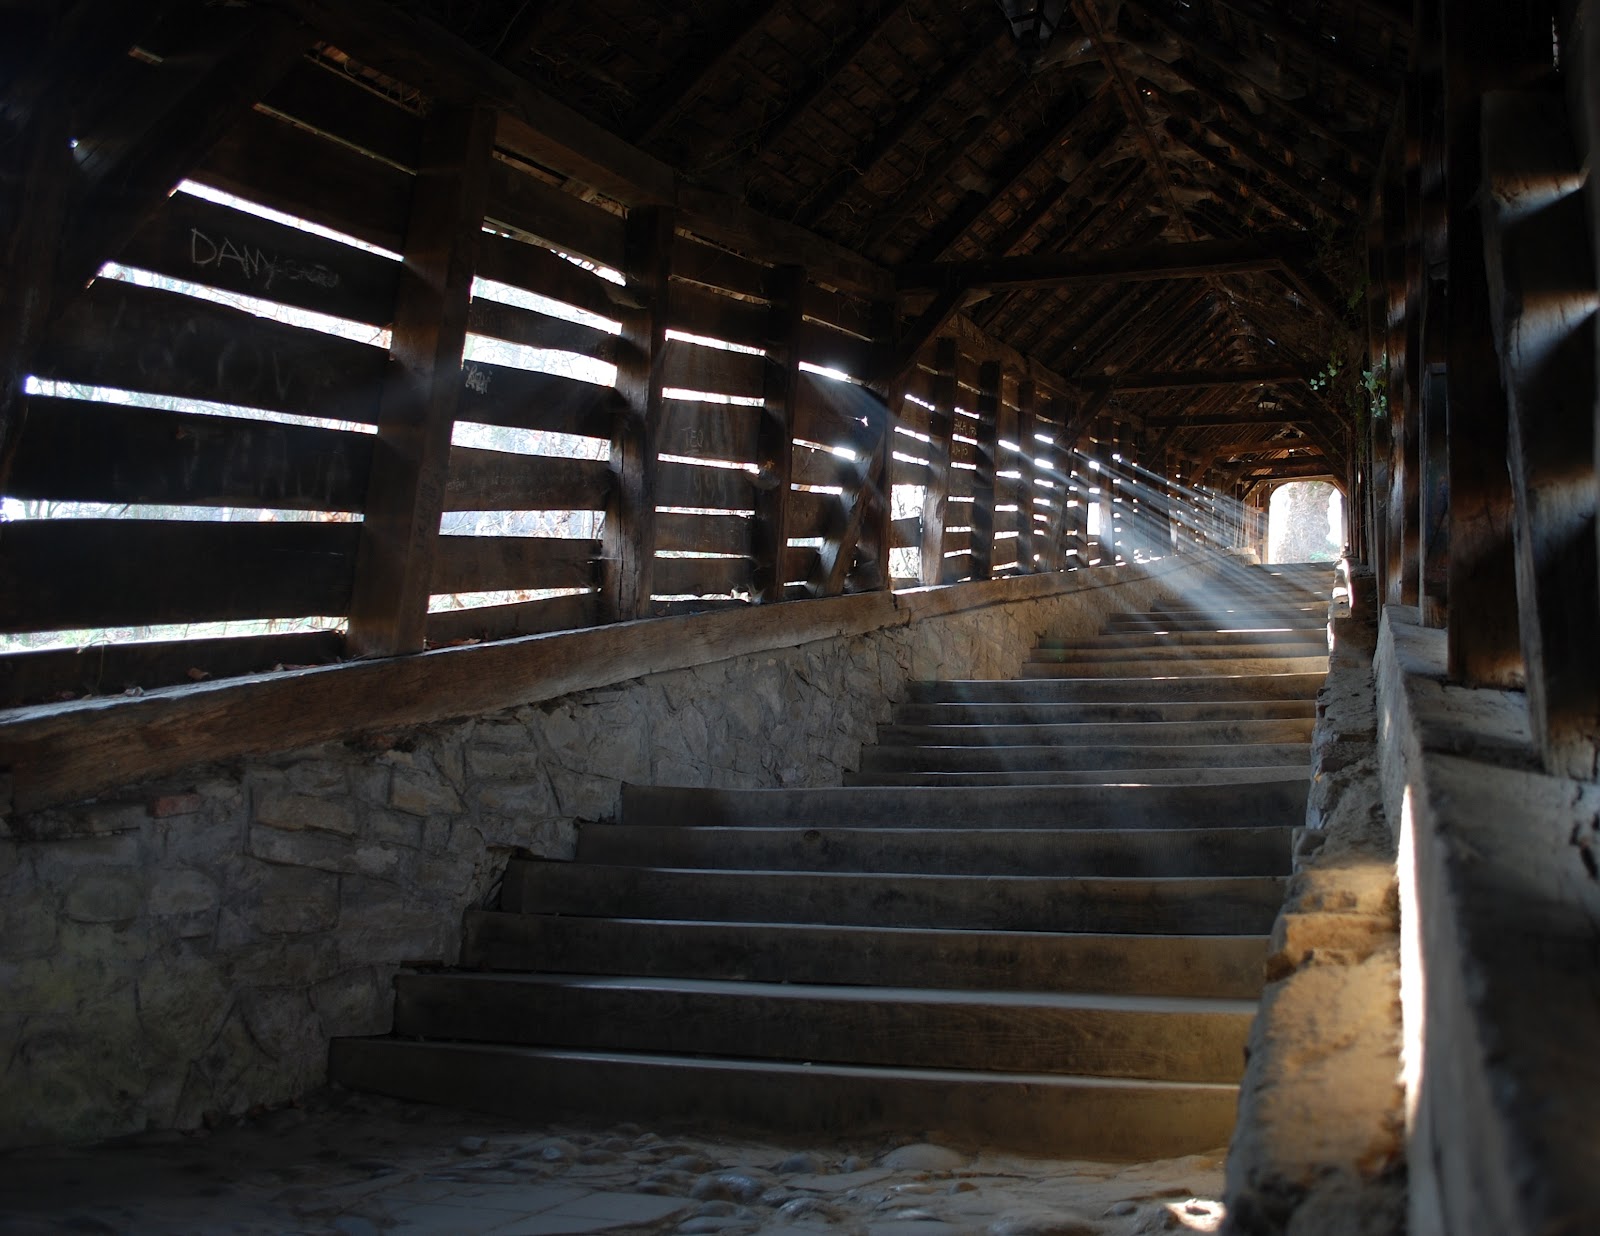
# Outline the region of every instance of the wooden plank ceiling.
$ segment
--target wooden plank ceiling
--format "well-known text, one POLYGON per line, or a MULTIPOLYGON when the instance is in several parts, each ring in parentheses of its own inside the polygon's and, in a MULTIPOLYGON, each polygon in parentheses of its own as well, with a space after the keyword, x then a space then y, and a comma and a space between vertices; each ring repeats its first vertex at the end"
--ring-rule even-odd
MULTIPOLYGON (((1361 301, 1353 257, 1410 50, 1409 15, 1398 0, 1066 0, 1061 26, 1037 61, 1024 58, 994 0, 697 0, 413 0, 412 4, 509 68, 708 187, 736 194, 769 215, 802 224, 891 268, 1030 255, 1075 255, 1145 246, 1300 235, 1306 257, 1289 269, 1232 272, 1196 278, 970 290, 966 312, 991 334, 1066 375, 1086 379, 1215 369, 1319 371, 1342 346, 1349 304, 1361 301)), ((1267 459, 1296 468, 1343 453, 1345 409, 1303 383, 1271 388, 1242 384, 1118 392, 1135 418, 1159 427, 1158 443, 1247 472, 1267 459)), ((906 297, 901 310, 914 317, 927 295, 906 297)))

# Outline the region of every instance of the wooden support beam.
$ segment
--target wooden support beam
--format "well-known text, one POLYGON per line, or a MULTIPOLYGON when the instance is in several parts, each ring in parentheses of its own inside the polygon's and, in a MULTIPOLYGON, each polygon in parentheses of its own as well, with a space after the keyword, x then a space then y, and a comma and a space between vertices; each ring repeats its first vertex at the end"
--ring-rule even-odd
POLYGON ((1020 475, 1014 486, 1018 508, 1018 570, 1028 574, 1040 568, 1035 561, 1034 508, 1036 470, 1033 460, 1040 452, 1041 444, 1035 441, 1037 417, 1037 388, 1031 380, 1024 378, 1018 385, 1017 397, 1018 469, 1020 475))
POLYGON ((998 438, 1003 370, 998 362, 987 362, 979 367, 975 457, 976 471, 973 481, 973 498, 971 520, 972 577, 977 581, 991 578, 994 547, 998 438))
POLYGON ((695 41, 696 53, 688 62, 672 65, 658 88, 638 106, 622 127, 636 145, 645 146, 671 127, 685 110, 694 104, 704 92, 742 51, 747 42, 782 4, 784 0, 765 0, 765 2, 738 7, 734 21, 726 31, 704 30, 695 41))
POLYGON ((957 287, 940 292, 921 314, 906 327, 900 342, 884 350, 884 360, 880 369, 869 378, 867 385, 881 393, 887 392, 907 375, 930 340, 943 331, 960 312, 968 295, 964 288, 957 287))
POLYGON ((944 537, 950 482, 951 452, 955 410, 959 397, 959 351, 955 339, 941 338, 936 346, 935 363, 936 375, 929 421, 928 470, 922 513, 921 581, 925 586, 944 583, 944 537))
MULTIPOLYGON (((832 598, 841 594, 855 559, 857 546, 874 503, 873 495, 883 489, 886 476, 887 442, 880 440, 866 460, 857 485, 843 495, 839 517, 819 552, 816 574, 813 581, 813 594, 832 598)), ((886 414, 882 419, 884 433, 891 432, 886 414)), ((884 570, 885 583, 889 573, 884 570)))
POLYGON ((1305 417, 1291 413, 1286 415, 1276 414, 1267 415, 1245 412, 1222 412, 1198 415, 1154 416, 1145 418, 1147 428, 1156 429, 1168 428, 1197 430, 1224 427, 1247 426, 1261 428, 1278 428, 1305 424, 1305 417))
POLYGON ((385 656, 422 651, 457 403, 462 386, 462 357, 493 153, 494 118, 488 110, 443 108, 432 115, 424 129, 393 328, 391 370, 383 392, 379 428, 360 539, 349 619, 348 647, 358 656, 385 656))
POLYGON ((968 289, 1010 289, 1056 287, 1114 282, 1163 281, 1272 270, 1310 259, 1311 251, 1303 237, 1271 235, 1243 240, 1210 240, 1140 246, 1136 248, 1088 254, 1025 255, 1020 257, 902 265, 896 272, 897 287, 902 293, 940 291, 956 286, 968 289))
POLYGON ((935 105, 941 102, 950 88, 972 72, 983 59, 998 49, 1010 37, 1007 28, 997 17, 990 17, 992 33, 986 38, 976 37, 969 49, 953 58, 932 78, 928 80, 911 100, 897 111, 874 136, 864 150, 854 153, 828 181, 804 204, 795 217, 795 222, 802 227, 812 226, 826 216, 856 184, 870 176, 885 157, 897 148, 935 105))
POLYGON ((604 526, 603 605, 610 621, 626 621, 650 616, 654 589, 657 472, 664 378, 665 331, 670 309, 670 275, 675 224, 674 212, 656 206, 631 210, 626 223, 624 279, 629 297, 637 307, 621 312, 616 388, 624 404, 616 419, 610 456, 613 485, 604 526))
MULTIPOLYGON (((1308 375, 1297 366, 1277 365, 1228 369, 1119 374, 1103 379, 1087 379, 1090 383, 1107 382, 1117 391, 1122 393, 1229 387, 1280 386, 1307 382, 1308 375)), ((1284 423, 1280 420, 1247 420, 1234 423, 1284 423)))
POLYGON ((783 567, 788 547, 788 514, 793 470, 793 423, 801 378, 799 341, 802 328, 802 299, 806 284, 804 268, 789 266, 773 271, 766 284, 771 300, 766 346, 763 399, 757 438, 757 459, 760 470, 757 478, 752 543, 754 562, 754 598, 759 604, 782 601, 785 582, 783 567))
POLYGON ((1530 722, 1548 773, 1594 780, 1600 750, 1600 569, 1596 540, 1595 408, 1596 386, 1594 309, 1597 297, 1579 160, 1573 150, 1563 98, 1552 91, 1495 91, 1483 100, 1484 244, 1495 338, 1508 402, 1517 577, 1530 722))
POLYGON ((1398 91, 1398 77, 1380 67, 1368 67, 1343 50, 1344 44, 1311 27, 1304 27, 1280 16, 1269 5, 1256 0, 1217 0, 1218 4, 1257 26, 1260 31, 1282 44, 1295 49, 1307 59, 1348 82, 1362 87, 1381 99, 1392 98, 1398 91))
POLYGON ((1515 494, 1500 445, 1510 442, 1506 395, 1496 354, 1481 229, 1474 225, 1482 183, 1482 93, 1515 67, 1537 63, 1540 51, 1530 29, 1518 34, 1512 6, 1444 4, 1441 12, 1445 83, 1445 185, 1450 223, 1448 233, 1449 314, 1446 376, 1451 558, 1448 586, 1450 609, 1446 620, 1449 676, 1466 686, 1521 690, 1525 682, 1519 627, 1512 515, 1515 494))

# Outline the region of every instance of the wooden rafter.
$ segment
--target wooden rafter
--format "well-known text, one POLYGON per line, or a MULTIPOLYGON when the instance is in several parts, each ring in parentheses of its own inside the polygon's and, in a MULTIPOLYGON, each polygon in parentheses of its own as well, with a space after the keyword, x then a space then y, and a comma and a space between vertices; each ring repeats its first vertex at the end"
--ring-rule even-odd
POLYGON ((1256 26, 1261 32, 1290 47, 1319 67, 1369 91, 1378 98, 1393 97, 1399 88, 1396 76, 1362 64, 1342 50, 1342 45, 1309 27, 1303 27, 1278 15, 1271 7, 1256 0, 1214 0, 1219 4, 1256 26))
POLYGON ((970 73, 1008 37, 1003 25, 996 21, 991 36, 978 39, 964 53, 956 55, 932 78, 876 133, 864 150, 852 154, 835 174, 806 201, 796 215, 795 222, 801 226, 811 227, 831 211, 857 183, 869 177, 887 155, 895 150, 955 84, 970 73))
POLYGON ((648 98, 641 102, 623 128, 633 142, 642 145, 651 142, 672 126, 683 112, 692 105, 741 53, 747 42, 785 0, 766 0, 744 9, 738 21, 719 41, 711 37, 704 37, 705 46, 688 64, 674 65, 661 86, 648 98))

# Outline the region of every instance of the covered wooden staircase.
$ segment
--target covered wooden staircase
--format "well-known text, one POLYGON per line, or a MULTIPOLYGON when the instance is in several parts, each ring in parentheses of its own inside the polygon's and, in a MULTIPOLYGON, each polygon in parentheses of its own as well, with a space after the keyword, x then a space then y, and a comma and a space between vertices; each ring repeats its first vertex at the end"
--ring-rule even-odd
POLYGON ((1289 874, 1291 830, 1303 821, 1315 696, 1326 669, 1325 619, 1332 569, 1236 567, 1205 590, 1144 613, 1118 616, 1093 640, 1041 642, 1015 681, 920 683, 846 788, 748 791, 641 786, 626 790, 621 821, 583 829, 576 863, 513 861, 497 909, 471 913, 461 969, 400 976, 393 1036, 334 1042, 333 1080, 400 1096, 541 1117, 556 1113, 814 1133, 914 1132, 1059 1156, 1154 1158, 1215 1147, 1227 1141, 1269 934, 1289 874))

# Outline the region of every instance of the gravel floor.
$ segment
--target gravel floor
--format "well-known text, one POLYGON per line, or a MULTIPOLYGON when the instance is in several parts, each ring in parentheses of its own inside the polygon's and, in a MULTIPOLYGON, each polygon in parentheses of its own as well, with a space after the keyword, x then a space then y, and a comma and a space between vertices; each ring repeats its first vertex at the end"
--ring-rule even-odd
POLYGON ((150 1134, 89 1147, 11 1152, 0 1157, 0 1232, 10 1236, 54 1234, 304 1233, 308 1236, 567 1236, 603 1232, 621 1236, 1003 1236, 1129 1236, 1155 1232, 1216 1231, 1221 1223, 1222 1152, 1134 1165, 1026 1159, 912 1142, 806 1143, 717 1139, 628 1125, 605 1128, 540 1125, 329 1090, 292 1106, 196 1134, 150 1134))

